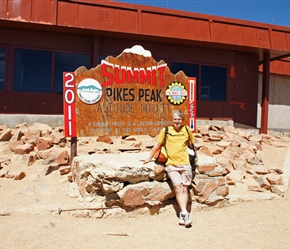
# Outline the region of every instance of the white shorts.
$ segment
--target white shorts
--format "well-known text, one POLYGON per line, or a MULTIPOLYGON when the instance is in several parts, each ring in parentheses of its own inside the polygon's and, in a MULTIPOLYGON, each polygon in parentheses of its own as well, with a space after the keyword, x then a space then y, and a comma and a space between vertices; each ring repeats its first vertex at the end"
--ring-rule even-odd
POLYGON ((189 164, 183 164, 185 165, 175 166, 169 165, 165 167, 165 169, 169 177, 172 182, 173 186, 175 186, 180 185, 180 184, 189 186, 192 182, 192 174, 191 165, 189 164))

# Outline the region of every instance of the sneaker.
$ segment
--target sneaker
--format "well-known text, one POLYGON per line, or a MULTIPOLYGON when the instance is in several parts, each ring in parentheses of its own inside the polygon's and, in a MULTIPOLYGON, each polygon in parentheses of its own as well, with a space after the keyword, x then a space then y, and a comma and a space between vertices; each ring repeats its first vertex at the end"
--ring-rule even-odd
POLYGON ((186 215, 182 213, 180 213, 179 216, 179 225, 185 225, 185 217, 186 215))
POLYGON ((190 227, 192 225, 192 221, 191 217, 189 213, 187 213, 184 217, 184 226, 186 227, 190 227))

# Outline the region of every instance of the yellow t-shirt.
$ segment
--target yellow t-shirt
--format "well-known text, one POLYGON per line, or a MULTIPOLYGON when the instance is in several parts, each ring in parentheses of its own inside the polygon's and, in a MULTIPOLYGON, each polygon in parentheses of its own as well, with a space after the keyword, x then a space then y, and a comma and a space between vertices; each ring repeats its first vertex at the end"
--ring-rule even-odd
MULTIPOLYGON (((166 163, 166 165, 171 165, 176 166, 184 164, 189 164, 188 148, 188 144, 191 142, 194 143, 194 138, 192 133, 189 127, 187 125, 188 133, 187 132, 185 126, 181 126, 183 127, 177 133, 174 129, 173 126, 168 126, 168 132, 166 136, 166 150, 168 155, 168 159, 166 163)), ((163 144, 165 132, 165 128, 162 128, 157 139, 157 141, 161 144, 163 144)))

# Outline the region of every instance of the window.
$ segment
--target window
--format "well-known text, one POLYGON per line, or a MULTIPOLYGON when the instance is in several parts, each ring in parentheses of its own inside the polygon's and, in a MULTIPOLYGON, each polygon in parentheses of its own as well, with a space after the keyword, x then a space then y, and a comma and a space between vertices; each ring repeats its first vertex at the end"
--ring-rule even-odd
POLYGON ((106 59, 108 57, 104 55, 100 55, 98 59, 98 64, 101 64, 101 61, 106 59))
MULTIPOLYGON (((185 74, 186 76, 191 77, 196 77, 196 79, 197 83, 198 83, 199 73, 199 65, 197 64, 182 63, 178 62, 174 62, 172 63, 171 64, 171 72, 175 74, 182 70, 185 74)), ((198 84, 196 86, 196 93, 198 93, 199 85, 198 87, 198 84)), ((198 95, 197 98, 198 100, 198 95)))
POLYGON ((171 69, 172 73, 176 74, 177 72, 181 70, 189 77, 196 77, 197 83, 197 87, 196 91, 198 100, 221 101, 226 101, 226 74, 227 70, 226 67, 209 66, 205 65, 194 64, 175 62, 171 62, 171 69))
POLYGON ((5 73, 5 50, 4 48, 0 48, 0 91, 3 91, 4 89, 5 73))
POLYGON ((200 95, 199 99, 201 100, 220 101, 226 101, 226 68, 224 67, 208 66, 202 65, 201 68, 201 78, 200 95))
POLYGON ((51 90, 50 84, 51 82, 52 56, 52 52, 48 51, 27 50, 23 49, 16 49, 15 52, 14 80, 14 91, 37 92, 50 92, 51 90))
POLYGON ((55 60, 54 81, 54 92, 57 93, 62 93, 63 91, 63 72, 71 72, 75 71, 78 67, 83 66, 85 66, 88 70, 90 67, 90 55, 80 54, 65 53, 61 52, 56 52, 55 55, 55 60))
POLYGON ((82 54, 77 54, 58 52, 46 51, 38 50, 16 49, 15 52, 14 81, 14 91, 49 93, 53 92, 56 93, 63 93, 63 72, 73 72, 80 66, 90 67, 90 55, 82 54), (52 68, 54 69, 52 72, 52 68))
POLYGON ((199 74, 199 65, 197 64, 193 64, 183 63, 173 62, 171 65, 171 71, 175 74, 181 70, 185 73, 186 76, 190 77, 194 77, 198 78, 199 74))

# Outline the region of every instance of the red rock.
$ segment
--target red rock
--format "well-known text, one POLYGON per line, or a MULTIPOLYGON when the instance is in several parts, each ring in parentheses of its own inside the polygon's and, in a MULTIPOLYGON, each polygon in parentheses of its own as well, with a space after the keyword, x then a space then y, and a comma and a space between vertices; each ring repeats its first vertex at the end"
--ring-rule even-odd
POLYGON ((197 200, 199 203, 204 203, 213 191, 217 189, 218 188, 218 184, 215 182, 211 180, 209 181, 205 184, 201 193, 199 193, 199 198, 198 196, 197 200))
POLYGON ((125 193, 122 200, 123 200, 123 204, 126 206, 131 207, 141 206, 145 204, 145 200, 142 194, 139 190, 129 189, 125 192, 125 193))
POLYGON ((60 164, 60 165, 64 165, 69 163, 69 155, 67 151, 64 151, 62 152, 55 158, 54 162, 60 164))
POLYGON ((58 166, 69 164, 69 155, 67 151, 62 149, 62 151, 50 151, 47 156, 47 158, 46 158, 42 161, 42 165, 54 164, 58 166))
POLYGON ((69 166, 62 166, 59 168, 60 174, 60 175, 64 175, 67 174, 71 172, 71 167, 69 166))
POLYGON ((261 177, 256 178, 256 181, 259 183, 260 187, 265 189, 266 190, 271 190, 271 185, 267 179, 266 180, 265 176, 261 176, 261 177))
POLYGON ((152 188, 150 193, 147 197, 146 195, 146 200, 159 201, 164 201, 165 199, 166 194, 164 188, 156 186, 152 188))
POLYGON ((63 135, 64 134, 58 131, 53 131, 55 132, 52 132, 51 136, 53 140, 53 144, 62 144, 59 146, 65 146, 66 141, 66 137, 63 135))
POLYGON ((25 172, 22 172, 14 174, 14 178, 12 179, 17 180, 21 180, 26 176, 25 172))
POLYGON ((5 178, 9 179, 13 179, 14 178, 14 174, 10 173, 7 173, 5 176, 5 178))
POLYGON ((217 196, 221 196, 226 197, 228 194, 229 196, 229 187, 226 185, 222 186, 221 186, 217 188, 216 193, 217 196))
POLYGON ((43 136, 45 135, 43 134, 49 134, 52 130, 52 129, 49 125, 40 123, 34 123, 33 125, 29 126, 29 129, 32 131, 38 131, 42 137, 43 136))
POLYGON ((34 146, 30 144, 26 143, 27 144, 20 145, 15 148, 14 153, 24 155, 22 154, 27 154, 33 151, 34 150, 34 146))
POLYGON ((32 140, 36 142, 38 137, 40 137, 40 131, 33 131, 29 130, 24 134, 26 139, 28 140, 32 140))
POLYGON ((211 172, 212 171, 215 169, 216 165, 215 163, 208 163, 210 164, 205 164, 201 166, 198 165, 197 168, 199 172, 200 173, 202 174, 211 172))
POLYGON ((276 173, 272 173, 265 175, 266 178, 271 185, 283 185, 283 181, 282 176, 276 173))
POLYGON ((38 137, 37 140, 36 145, 37 149, 41 150, 45 150, 51 148, 53 144, 53 142, 52 144, 53 139, 49 137, 38 137))
POLYGON ((199 150, 199 152, 203 152, 205 154, 209 156, 212 156, 212 154, 209 148, 205 146, 202 146, 199 150))
POLYGON ((114 143, 112 139, 110 138, 112 137, 106 136, 99 136, 96 141, 99 142, 103 142, 109 144, 113 144, 114 143))
POLYGON ((23 145, 24 143, 21 141, 10 141, 9 144, 10 150, 13 152, 15 152, 15 149, 19 146, 23 145))
POLYGON ((1 169, 0 172, 0 178, 4 178, 8 173, 8 170, 1 169))
POLYGON ((1 133, 0 137, 0 141, 9 141, 12 137, 12 131, 9 127, 9 129, 7 129, 1 133))
POLYGON ((204 179, 197 181, 197 186, 196 184, 195 190, 198 192, 196 193, 201 193, 205 185, 209 180, 205 179, 204 179))

